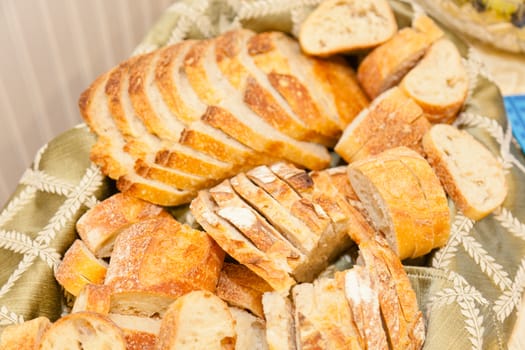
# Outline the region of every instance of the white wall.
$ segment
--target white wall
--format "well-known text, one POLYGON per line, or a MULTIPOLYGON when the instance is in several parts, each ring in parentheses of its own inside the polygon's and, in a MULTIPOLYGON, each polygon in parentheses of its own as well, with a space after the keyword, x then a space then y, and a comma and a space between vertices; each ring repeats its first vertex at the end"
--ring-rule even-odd
POLYGON ((174 0, 0 0, 0 209, 4 205, 25 169, 30 165, 37 150, 44 144, 60 133, 81 122, 76 102, 80 94, 97 76, 126 58, 133 50, 163 11, 171 4, 174 0))

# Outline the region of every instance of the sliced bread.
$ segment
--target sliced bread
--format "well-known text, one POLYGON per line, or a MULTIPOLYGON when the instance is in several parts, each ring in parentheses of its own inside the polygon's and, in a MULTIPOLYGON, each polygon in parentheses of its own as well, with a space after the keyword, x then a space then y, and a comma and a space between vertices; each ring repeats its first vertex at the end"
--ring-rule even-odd
POLYGON ((293 313, 293 306, 290 299, 276 292, 268 292, 263 294, 262 300, 265 319, 266 321, 266 339, 270 350, 295 350, 299 348, 296 344, 296 337, 293 313))
POLYGON ((321 3, 307 18, 301 25, 299 36, 301 47, 309 55, 326 56, 338 53, 346 53, 374 47, 390 39, 397 32, 397 24, 392 10, 387 0, 369 0, 365 1, 347 0, 329 0, 321 3))
POLYGON ((423 138, 423 145, 429 162, 434 169, 447 193, 454 201, 460 210, 468 217, 474 220, 479 220, 486 216, 503 203, 507 195, 508 189, 502 164, 498 160, 486 147, 467 132, 446 124, 435 124, 423 138))

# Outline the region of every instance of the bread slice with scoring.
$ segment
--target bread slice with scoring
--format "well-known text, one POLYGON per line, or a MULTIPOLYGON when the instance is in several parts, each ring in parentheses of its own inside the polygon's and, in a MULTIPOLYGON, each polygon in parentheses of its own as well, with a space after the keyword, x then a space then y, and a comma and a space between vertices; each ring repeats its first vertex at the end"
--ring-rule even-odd
POLYGON ((444 34, 438 26, 430 18, 425 15, 420 15, 413 19, 412 27, 407 27, 400 30, 389 40, 377 47, 365 57, 358 67, 357 75, 358 79, 368 96, 372 99, 378 96, 383 92, 398 84, 407 72, 414 67, 423 56, 432 43, 441 38, 444 34))
POLYGON ((101 349, 122 350, 126 350, 126 344, 122 330, 116 325, 106 316, 91 312, 79 312, 64 316, 59 319, 50 326, 43 334, 38 343, 36 348, 42 350, 50 350, 62 348, 77 349, 101 349))
POLYGON ((78 296, 83 287, 89 283, 98 284, 103 284, 108 267, 106 261, 98 258, 90 251, 82 240, 76 239, 65 253, 55 272, 55 278, 63 288, 74 296, 78 296))
POLYGON ((505 177, 505 173, 501 163, 486 147, 467 132, 446 124, 435 124, 423 138, 423 145, 429 162, 434 169, 446 191, 464 215, 474 220, 479 220, 490 214, 494 210, 503 203, 507 195, 508 189, 505 177))
POLYGON ((412 70, 408 72, 399 85, 406 93, 420 105, 425 112, 428 119, 434 123, 451 123, 455 118, 458 112, 462 107, 466 99, 469 87, 469 82, 467 70, 462 61, 462 58, 457 48, 453 42, 447 39, 440 39, 433 44, 428 50, 423 58, 412 70))
POLYGON ((111 312, 132 315, 143 316, 162 315, 170 304, 178 297, 190 291, 199 289, 214 291, 217 283, 224 256, 224 252, 206 233, 179 223, 174 218, 158 218, 139 222, 129 227, 117 237, 104 284, 111 286, 111 312))
POLYGON ((195 199, 191 202, 190 207, 192 213, 196 220, 203 228, 217 243, 223 249, 236 260, 247 267, 267 282, 274 290, 282 291, 286 291, 296 282, 284 269, 266 254, 260 250, 247 238, 232 225, 227 221, 216 214, 217 205, 211 197, 208 191, 200 191, 195 199))
POLYGON ((295 350, 299 348, 296 344, 296 338, 293 314, 293 306, 290 299, 276 292, 268 292, 263 294, 262 300, 265 319, 266 321, 266 339, 270 350, 295 350))
POLYGON ((356 160, 380 153, 388 149, 400 146, 406 146, 417 150, 421 150, 421 140, 423 136, 430 127, 430 123, 426 119, 421 108, 398 87, 393 87, 383 93, 374 100, 368 109, 364 109, 347 127, 334 149, 339 155, 349 163, 356 160))
POLYGON ((339 53, 347 53, 364 49, 372 48, 390 39, 397 32, 397 23, 389 3, 385 0, 368 0, 364 1, 348 0, 329 0, 321 3, 307 18, 301 25, 299 36, 301 47, 308 55, 327 56, 339 53))
POLYGON ((193 350, 207 349, 214 350, 234 350, 236 342, 235 321, 226 303, 209 291, 194 291, 180 297, 174 302, 170 306, 162 320, 157 348, 161 349, 172 350, 176 349, 193 350))
POLYGON ((326 167, 329 163, 329 152, 322 146, 314 143, 298 141, 283 134, 265 122, 244 104, 242 94, 226 80, 218 67, 215 58, 215 43, 212 39, 194 44, 185 58, 185 70, 192 87, 202 101, 209 105, 207 110, 202 119, 209 124, 226 133, 246 145, 260 152, 274 155, 280 158, 284 158, 309 168, 316 169, 326 167))

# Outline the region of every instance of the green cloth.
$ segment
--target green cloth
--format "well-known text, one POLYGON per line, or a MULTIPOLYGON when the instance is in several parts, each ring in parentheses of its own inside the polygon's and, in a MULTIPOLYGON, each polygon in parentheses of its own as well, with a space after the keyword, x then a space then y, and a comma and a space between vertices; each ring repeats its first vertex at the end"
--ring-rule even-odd
MULTIPOLYGON (((525 158, 513 142, 511 130, 508 126, 501 96, 496 86, 481 74, 479 61, 474 53, 454 35, 447 33, 458 45, 471 74, 472 90, 465 109, 456 122, 486 145, 502 162, 507 172, 509 194, 503 206, 481 221, 473 222, 458 212, 454 213, 452 233, 448 244, 428 257, 426 267, 406 266, 427 323, 427 339, 424 349, 505 349, 514 326, 525 283, 525 158)), ((74 222, 86 209, 114 191, 111 181, 104 178, 96 167, 89 162, 89 149, 95 140, 85 126, 79 126, 58 137, 47 145, 37 154, 34 164, 25 174, 9 202, 0 214, 0 327, 43 315, 55 320, 63 310, 64 297, 53 277, 53 270, 57 265, 61 256, 75 238, 74 222)), ((187 1, 179 1, 169 8, 152 29, 135 53, 145 52, 188 38, 209 37, 241 25, 256 30, 281 30, 296 34, 301 23, 320 0, 231 0, 227 1, 211 0, 187 1)), ((409 24, 413 13, 411 6, 402 1, 392 1, 400 27, 409 24)))

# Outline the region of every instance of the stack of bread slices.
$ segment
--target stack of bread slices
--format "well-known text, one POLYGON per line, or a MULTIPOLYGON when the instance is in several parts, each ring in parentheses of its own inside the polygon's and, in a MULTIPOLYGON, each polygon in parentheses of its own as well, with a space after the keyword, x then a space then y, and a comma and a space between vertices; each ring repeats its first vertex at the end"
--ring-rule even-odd
POLYGON ((457 48, 428 16, 418 14, 410 27, 399 29, 387 0, 325 0, 302 24, 298 42, 280 32, 255 33, 241 28, 207 40, 190 40, 127 60, 98 78, 80 97, 80 110, 97 139, 90 156, 106 175, 115 180, 120 191, 89 210, 75 224, 80 237, 70 247, 56 273, 57 281, 75 298, 71 313, 52 323, 43 316, 3 331, 0 346, 17 350, 21 343, 36 349, 58 349, 71 342, 84 349, 420 349, 425 340, 425 323, 401 260, 419 258, 446 244, 451 229, 448 195, 464 215, 480 221, 504 202, 507 192, 505 173, 496 156, 469 134, 450 125, 464 105, 469 87, 468 75, 457 48), (352 268, 334 272, 333 262, 354 244, 359 250, 352 268), (164 207, 190 203, 185 221, 195 226, 179 223, 164 207), (341 54, 367 53, 354 70, 341 54), (338 166, 333 166, 331 150, 343 159, 338 166), (352 29, 366 27, 367 32, 352 29))

